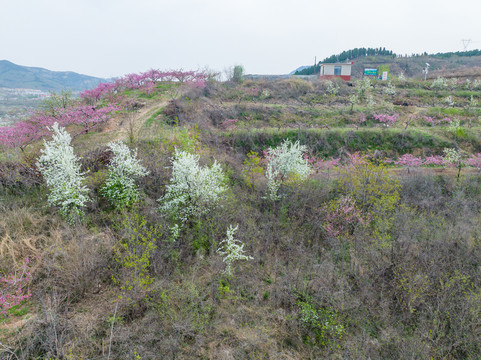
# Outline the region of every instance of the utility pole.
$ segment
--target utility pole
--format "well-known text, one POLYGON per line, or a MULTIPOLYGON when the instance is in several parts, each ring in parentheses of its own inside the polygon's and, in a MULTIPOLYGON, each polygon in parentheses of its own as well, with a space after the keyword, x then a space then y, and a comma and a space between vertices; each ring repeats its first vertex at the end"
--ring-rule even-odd
POLYGON ((426 81, 430 65, 429 63, 425 63, 425 66, 423 70, 424 77, 424 81, 426 81))

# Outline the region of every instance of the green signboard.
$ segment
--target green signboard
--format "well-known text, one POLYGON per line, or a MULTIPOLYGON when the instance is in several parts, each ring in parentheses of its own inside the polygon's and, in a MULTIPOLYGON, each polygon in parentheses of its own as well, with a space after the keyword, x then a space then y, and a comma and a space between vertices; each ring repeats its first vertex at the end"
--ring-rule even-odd
POLYGON ((377 69, 369 68, 365 68, 364 71, 364 75, 367 76, 376 76, 377 74, 377 69))

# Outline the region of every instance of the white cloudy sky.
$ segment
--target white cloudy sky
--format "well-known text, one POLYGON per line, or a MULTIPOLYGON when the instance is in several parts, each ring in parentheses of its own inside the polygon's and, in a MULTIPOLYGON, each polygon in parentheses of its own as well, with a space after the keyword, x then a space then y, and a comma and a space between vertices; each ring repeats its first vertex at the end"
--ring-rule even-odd
POLYGON ((194 69, 206 67, 219 71, 236 64, 243 65, 247 73, 277 74, 290 72, 299 66, 313 63, 316 55, 318 60, 354 47, 385 47, 397 53, 463 51, 462 39, 473 39, 469 49, 481 48, 481 0, 339 0, 335 1, 319 0, 245 0, 241 1, 219 0, 0 0, 0 58, 22 65, 43 67, 52 70, 69 70, 94 76, 109 77, 156 68, 161 69, 194 69))

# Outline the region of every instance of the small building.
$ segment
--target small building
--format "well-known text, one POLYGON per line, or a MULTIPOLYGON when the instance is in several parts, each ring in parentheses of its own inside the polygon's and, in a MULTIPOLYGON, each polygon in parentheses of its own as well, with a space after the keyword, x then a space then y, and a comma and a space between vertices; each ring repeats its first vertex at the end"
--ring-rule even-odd
POLYGON ((328 63, 320 64, 320 78, 325 79, 340 78, 346 81, 350 81, 351 77, 351 70, 353 62, 347 63, 328 63))

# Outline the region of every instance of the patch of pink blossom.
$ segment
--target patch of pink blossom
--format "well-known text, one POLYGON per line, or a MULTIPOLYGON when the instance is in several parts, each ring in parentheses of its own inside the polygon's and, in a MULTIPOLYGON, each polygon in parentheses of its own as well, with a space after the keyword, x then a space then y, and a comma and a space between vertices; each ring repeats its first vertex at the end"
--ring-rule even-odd
POLYGON ((365 225, 369 224, 369 220, 364 218, 361 211, 356 206, 355 200, 348 196, 339 200, 334 209, 328 209, 324 228, 330 237, 335 237, 349 233, 352 228, 358 224, 365 225))
POLYGON ((18 122, 11 126, 7 127, 0 127, 0 145, 9 148, 19 148, 23 151, 26 146, 36 141, 49 134, 47 127, 51 126, 56 122, 63 126, 76 125, 83 127, 82 132, 87 132, 96 126, 109 120, 112 113, 121 109, 116 105, 111 104, 103 107, 77 104, 70 108, 65 109, 61 108, 54 111, 54 115, 45 112, 39 111, 26 120, 18 122))
POLYGON ((376 120, 382 123, 386 126, 392 126, 396 124, 396 123, 399 119, 399 115, 397 114, 390 115, 388 114, 378 114, 374 115, 374 117, 376 120))
POLYGON ((472 154, 469 158, 465 160, 465 164, 474 168, 481 170, 481 154, 479 153, 477 154, 472 154))
POLYGON ((222 127, 227 130, 232 130, 237 128, 236 123, 240 120, 238 119, 227 119, 220 124, 221 126, 222 127))
POLYGON ((164 81, 173 82, 178 82, 183 83, 195 88, 204 88, 209 75, 202 71, 185 71, 181 70, 162 71, 152 69, 146 72, 137 74, 128 74, 112 82, 99 84, 96 88, 82 92, 80 95, 81 98, 90 103, 94 103, 104 98, 112 100, 115 95, 127 90, 139 90, 144 93, 151 94, 155 89, 156 83, 164 81))
POLYGON ((424 116, 424 121, 430 125, 433 126, 438 125, 444 123, 451 123, 453 119, 446 117, 442 119, 433 118, 435 117, 424 116))
POLYGON ((6 315, 9 309, 20 304, 22 301, 31 297, 31 293, 28 287, 32 279, 32 276, 30 266, 30 261, 27 257, 22 267, 13 273, 0 277, 0 314, 6 315))
POLYGON ((444 165, 444 157, 440 155, 435 155, 433 156, 429 156, 424 159, 423 165, 426 166, 432 165, 436 166, 440 166, 444 165))
POLYGON ((399 157, 397 161, 394 161, 394 164, 409 167, 417 167, 422 166, 424 162, 423 161, 420 157, 416 157, 411 154, 404 154, 403 156, 399 157))

